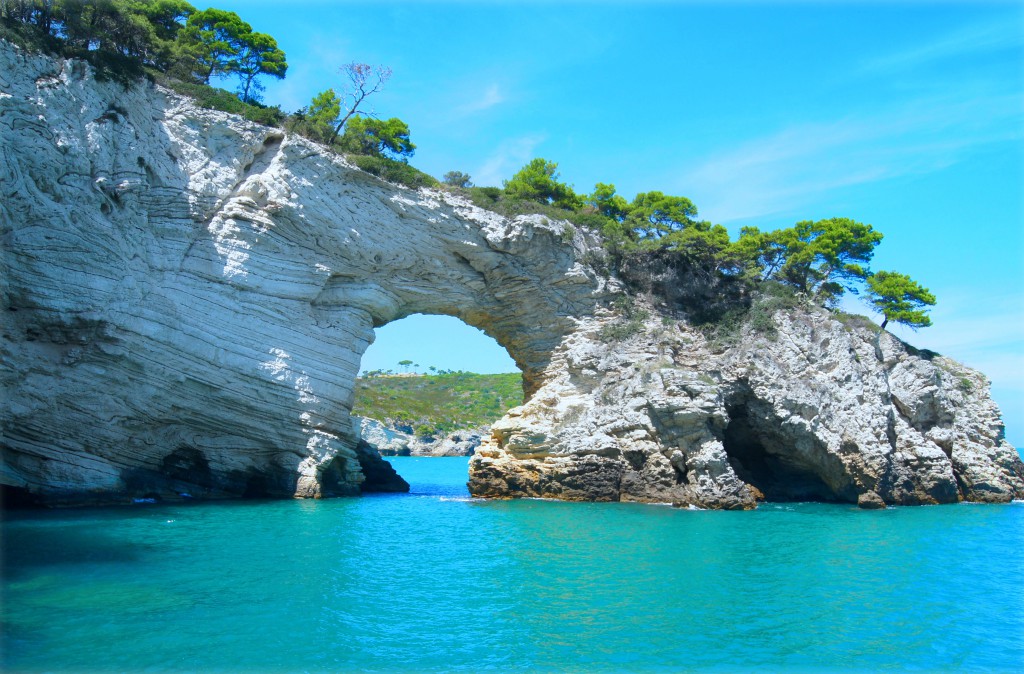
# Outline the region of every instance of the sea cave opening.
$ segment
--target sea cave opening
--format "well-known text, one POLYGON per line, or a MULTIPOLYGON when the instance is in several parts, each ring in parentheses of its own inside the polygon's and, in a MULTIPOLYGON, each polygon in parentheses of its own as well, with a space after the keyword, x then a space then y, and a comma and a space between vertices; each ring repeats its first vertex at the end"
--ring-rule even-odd
POLYGON ((757 404, 746 400, 738 400, 727 406, 729 421, 724 430, 722 441, 730 464, 740 479, 755 489, 758 500, 777 502, 809 501, 818 502, 831 502, 846 501, 823 478, 802 443, 811 442, 810 438, 790 437, 779 428, 780 422, 758 408, 757 404))
MULTIPOLYGON (((453 316, 415 313, 375 329, 375 338, 363 355, 353 394, 353 429, 360 434, 359 452, 379 453, 409 483, 412 494, 436 493, 448 495, 465 490, 467 462, 458 462, 460 475, 451 475, 452 469, 432 460, 439 457, 470 457, 488 434, 490 425, 524 401, 523 373, 505 348, 489 335, 453 316)), ((361 459, 364 475, 363 492, 377 491, 379 468, 361 459)))

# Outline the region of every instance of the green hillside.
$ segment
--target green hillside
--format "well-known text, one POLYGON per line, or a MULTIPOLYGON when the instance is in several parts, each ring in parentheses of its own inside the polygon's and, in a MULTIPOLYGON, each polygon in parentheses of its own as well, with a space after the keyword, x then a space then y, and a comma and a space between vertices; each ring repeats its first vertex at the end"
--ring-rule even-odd
POLYGON ((448 433, 455 430, 473 428, 493 423, 509 409, 523 403, 522 377, 520 373, 494 374, 480 374, 455 372, 435 375, 361 377, 356 380, 356 390, 353 414, 385 421, 394 426, 405 426, 421 436, 448 433))

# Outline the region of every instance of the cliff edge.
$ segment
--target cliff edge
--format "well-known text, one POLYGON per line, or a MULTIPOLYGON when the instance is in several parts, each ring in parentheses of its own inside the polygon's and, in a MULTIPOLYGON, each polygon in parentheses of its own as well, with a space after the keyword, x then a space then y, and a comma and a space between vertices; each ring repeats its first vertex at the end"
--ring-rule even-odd
POLYGON ((609 306, 622 286, 585 263, 603 255, 597 236, 538 215, 506 219, 443 191, 405 189, 364 174, 314 143, 196 105, 160 87, 97 82, 85 64, 29 54, 0 42, 0 207, 3 392, 0 482, 10 500, 56 504, 123 502, 131 498, 318 497, 404 488, 404 482, 354 432, 350 415, 358 364, 377 327, 413 313, 447 314, 485 331, 506 348, 523 371, 527 402, 496 423, 471 463, 470 488, 480 496, 671 502, 721 508, 750 508, 760 497, 858 501, 865 505, 1007 500, 1024 495, 1024 468, 1007 442, 983 376, 942 357, 921 357, 884 332, 844 324, 823 310, 805 307, 775 313, 773 335, 743 330, 734 342, 719 345, 685 322, 654 316, 630 335, 609 338, 607 327, 620 320, 609 306))
POLYGON ((544 386, 524 406, 512 410, 492 427, 492 435, 471 459, 471 492, 482 497, 534 496, 564 499, 663 502, 707 508, 749 509, 761 500, 844 501, 868 507, 972 501, 1003 502, 1024 496, 1024 464, 1004 438, 1004 428, 984 376, 948 358, 916 351, 859 317, 838 317, 820 308, 804 306, 774 311, 769 332, 743 326, 730 344, 723 345, 686 323, 654 316, 629 338, 608 340, 607 324, 616 319, 589 319, 555 351, 544 386))

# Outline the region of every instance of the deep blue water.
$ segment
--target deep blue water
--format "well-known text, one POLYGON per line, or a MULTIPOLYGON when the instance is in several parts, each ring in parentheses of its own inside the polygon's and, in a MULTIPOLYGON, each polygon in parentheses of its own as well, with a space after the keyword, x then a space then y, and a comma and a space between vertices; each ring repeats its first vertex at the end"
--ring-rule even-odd
POLYGON ((862 511, 846 506, 815 504, 765 505, 755 512, 691 511, 632 504, 573 504, 541 501, 485 502, 466 498, 466 459, 396 458, 392 461, 413 486, 413 493, 320 501, 243 502, 11 513, 3 524, 3 670, 180 671, 652 671, 1023 671, 1024 662, 1024 503, 1001 506, 962 505, 862 511))

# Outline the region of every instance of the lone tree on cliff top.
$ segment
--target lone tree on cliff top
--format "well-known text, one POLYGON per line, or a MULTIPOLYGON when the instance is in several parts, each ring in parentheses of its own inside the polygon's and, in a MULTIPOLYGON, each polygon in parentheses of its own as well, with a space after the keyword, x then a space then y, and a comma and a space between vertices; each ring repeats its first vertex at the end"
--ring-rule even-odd
POLYGON ((191 13, 184 27, 177 35, 179 51, 190 65, 193 77, 208 85, 212 76, 235 74, 241 79, 239 96, 244 102, 251 103, 257 101, 262 87, 256 79, 261 74, 283 79, 288 67, 284 51, 279 49, 275 39, 267 34, 253 32, 252 27, 234 12, 211 8, 191 13))
POLYGON ((558 164, 541 158, 534 158, 509 180, 504 182, 503 190, 506 196, 513 199, 531 201, 546 205, 550 204, 563 209, 574 210, 583 207, 583 200, 573 191, 572 187, 559 181, 558 164))
POLYGON ((878 271, 867 278, 868 298, 871 304, 885 316, 880 328, 884 329, 890 320, 914 328, 927 327, 932 324, 925 307, 936 305, 936 298, 932 293, 908 276, 897 272, 887 271, 878 271))
POLYGON ((869 265, 875 248, 884 236, 869 225, 846 218, 831 218, 826 220, 797 222, 793 227, 763 233, 754 227, 743 228, 740 238, 733 246, 735 252, 757 268, 762 280, 775 280, 785 283, 810 296, 823 300, 826 305, 834 304, 845 291, 857 292, 857 286, 870 276, 869 265))
POLYGON ((327 145, 332 145, 350 118, 358 114, 374 117, 373 111, 364 110, 362 106, 368 97, 383 90, 384 86, 392 74, 392 70, 382 64, 375 67, 365 63, 351 62, 341 67, 340 71, 347 76, 348 82, 340 96, 332 89, 322 92, 315 97, 310 110, 311 116, 315 116, 319 122, 333 127, 333 131, 327 140, 327 145))

